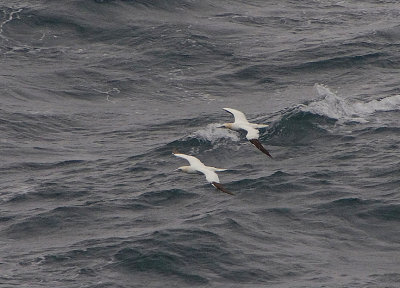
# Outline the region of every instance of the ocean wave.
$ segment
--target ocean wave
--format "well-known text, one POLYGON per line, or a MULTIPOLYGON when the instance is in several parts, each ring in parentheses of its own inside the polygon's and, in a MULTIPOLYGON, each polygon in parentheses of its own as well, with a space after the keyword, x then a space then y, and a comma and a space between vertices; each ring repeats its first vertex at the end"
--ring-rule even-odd
MULTIPOLYGON (((201 4, 194 1, 188 0, 174 0, 170 1, 156 0, 137 0, 135 1, 122 1, 127 5, 137 8, 150 8, 156 10, 169 11, 189 9, 193 8, 201 4)), ((96 3, 102 3, 100 4, 108 3, 121 4, 116 0, 95 0, 96 3)), ((81 1, 76 1, 79 2, 81 1)))
POLYGON ((188 271, 182 271, 181 267, 185 266, 184 262, 178 254, 167 251, 144 251, 140 249, 126 248, 119 251, 114 255, 116 263, 112 265, 116 270, 128 273, 139 272, 150 272, 158 274, 174 276, 184 280, 184 281, 189 283, 204 284, 209 281, 205 278, 188 271))
POLYGON ((262 195, 268 195, 265 193, 284 193, 296 191, 298 192, 307 190, 307 186, 301 183, 293 176, 287 173, 281 171, 277 171, 268 176, 264 176, 256 178, 247 178, 236 181, 227 185, 228 188, 231 184, 237 191, 247 191, 245 192, 253 191, 257 191, 257 194, 262 195))
POLYGON ((369 218, 373 218, 385 221, 400 221, 400 205, 394 204, 391 204, 387 205, 380 205, 377 207, 370 209, 369 210, 362 213, 359 213, 358 216, 364 218, 368 219, 369 218))
POLYGON ((217 271, 223 269, 221 265, 224 263, 233 261, 233 256, 225 247, 224 242, 221 237, 214 233, 203 229, 166 229, 157 231, 126 244, 118 249, 114 254, 114 259, 110 267, 111 268, 124 273, 150 272, 162 275, 168 275, 177 277, 185 282, 198 283, 207 283, 208 279, 203 276, 205 271, 217 271), (202 267, 201 271, 198 269, 191 269, 193 266, 202 267), (219 259, 216 261, 211 261, 211 254, 213 259, 219 259))
POLYGON ((400 26, 396 23, 395 25, 378 29, 377 29, 373 31, 372 35, 368 35, 371 37, 372 36, 377 40, 384 41, 382 42, 386 45, 392 45, 396 48, 400 42, 400 34, 399 29, 400 31, 400 26))
POLYGON ((344 122, 348 122, 352 121, 364 123, 364 122, 368 122, 368 116, 376 112, 386 112, 400 110, 400 95, 391 96, 380 99, 367 102, 351 101, 337 95, 324 85, 316 84, 314 87, 315 96, 318 98, 298 107, 301 111, 308 112, 344 122))
MULTIPOLYGON (((322 59, 314 61, 311 61, 299 64, 293 69, 298 70, 303 72, 312 71, 316 70, 321 71, 328 69, 345 69, 351 67, 369 65, 383 60, 380 59, 387 55, 382 53, 369 53, 362 55, 352 55, 340 57, 334 57, 332 56, 326 59, 322 59)), ((318 48, 321 49, 321 47, 318 48)))
POLYGON ((69 200, 76 198, 81 198, 89 194, 87 187, 79 189, 72 189, 66 185, 61 183, 53 182, 46 182, 39 184, 20 184, 16 183, 9 186, 5 186, 2 194, 0 194, 0 201, 11 202, 15 203, 29 201, 57 200, 63 199, 64 201, 69 200))
POLYGON ((144 202, 153 205, 166 205, 174 203, 175 204, 178 202, 195 197, 196 197, 196 194, 194 193, 187 192, 183 190, 177 189, 172 189, 168 190, 154 191, 144 193, 139 196, 138 197, 135 201, 136 202, 144 202))
POLYGON ((219 127, 223 124, 210 124, 203 128, 196 131, 190 136, 188 137, 192 137, 200 140, 207 141, 213 143, 215 143, 221 140, 221 139, 225 139, 234 142, 239 141, 238 133, 236 133, 228 129, 219 127))
MULTIPOLYGON (((182 153, 194 153, 196 154, 202 151, 215 150, 222 149, 229 145, 230 143, 240 141, 239 134, 224 128, 219 128, 220 124, 213 123, 215 124, 209 124, 204 127, 197 130, 188 135, 168 143, 156 149, 158 155, 165 155, 171 154, 173 150, 177 150, 182 153)), ((179 126, 185 125, 186 121, 179 121, 180 125, 179 126)), ((142 157, 140 156, 135 156, 134 158, 142 157)), ((196 126, 200 126, 197 123, 196 126)), ((193 123, 188 126, 193 125, 193 123)))
POLYGON ((381 205, 382 201, 373 199, 363 199, 359 197, 345 197, 341 198, 320 204, 314 206, 312 214, 319 215, 333 215, 339 218, 345 219, 352 222, 357 222, 361 215, 364 215, 368 211, 379 205, 381 205))
POLYGON ((62 131, 66 132, 79 131, 81 128, 77 121, 66 115, 57 115, 38 113, 12 113, 4 111, 0 111, 0 124, 4 124, 6 128, 5 132, 11 135, 15 135, 17 139, 22 139, 26 138, 28 139, 53 140, 58 138, 57 134, 62 131))
MULTIPOLYGON (((389 112, 398 110, 400 106, 400 95, 391 96, 367 102, 351 101, 337 95, 324 85, 316 84, 313 89, 314 99, 285 109, 269 115, 258 115, 256 120, 249 121, 271 124, 268 128, 260 129, 260 139, 272 145, 287 146, 307 145, 316 141, 323 141, 339 137, 351 140, 351 136, 345 135, 340 131, 343 126, 349 127, 357 123, 365 124, 375 119, 373 113, 389 112)), ((194 132, 170 142, 143 156, 148 156, 155 151, 159 155, 168 155, 175 149, 183 153, 197 153, 214 150, 225 149, 239 149, 240 143, 246 142, 244 133, 232 131, 221 127, 219 116, 209 116, 203 115, 191 119, 181 119, 153 126, 148 129, 156 131, 163 129, 167 126, 179 129, 186 127, 192 131, 197 128, 194 132), (203 127, 206 116, 208 124, 203 127)), ((398 128, 388 127, 373 128, 369 127, 357 132, 366 133, 391 133, 396 132, 398 128)))
MULTIPOLYGON (((204 229, 199 228, 187 229, 166 229, 146 235, 130 243, 126 243, 115 252, 113 263, 109 265, 112 269, 125 273, 135 273, 146 272, 162 276, 167 275, 180 279, 187 283, 198 284, 205 284, 217 276, 222 281, 232 283, 262 283, 269 280, 277 278, 286 272, 282 273, 281 268, 286 268, 291 265, 280 264, 276 259, 270 260, 274 267, 271 271, 267 271, 265 267, 257 267, 257 263, 249 263, 249 267, 243 267, 239 264, 241 258, 246 256, 243 252, 239 251, 233 252, 235 246, 225 241, 224 238, 214 232, 204 229), (276 264, 280 268, 275 268, 276 264)), ((226 223, 222 227, 226 229, 226 223)), ((262 259, 265 256, 257 256, 262 259)))
POLYGON ((88 222, 92 221, 94 219, 89 216, 92 208, 86 207, 78 207, 66 206, 64 207, 58 207, 47 212, 44 212, 21 220, 17 223, 11 224, 6 230, 7 235, 12 238, 18 239, 22 238, 33 237, 38 234, 46 235, 68 228, 82 228, 86 226, 88 222))
MULTIPOLYGON (((324 85, 316 84, 314 88, 315 99, 309 101, 283 110, 276 120, 272 124, 265 135, 261 137, 268 140, 277 145, 282 142, 286 145, 300 145, 309 143, 319 138, 334 137, 332 133, 334 127, 354 123, 369 123, 371 117, 374 113, 395 111, 400 109, 400 95, 391 96, 380 99, 367 102, 351 101, 337 95, 324 85)), ((384 128, 377 128, 379 132, 384 128)), ((388 129, 394 130, 386 127, 385 131, 388 129)))
POLYGON ((302 145, 306 145, 321 138, 330 136, 326 126, 334 125, 335 120, 316 114, 299 110, 296 110, 285 114, 268 129, 267 134, 262 136, 263 139, 267 139, 272 145, 287 145, 291 146, 302 145))
POLYGON ((43 163, 37 162, 25 162, 21 163, 11 166, 7 167, 7 170, 11 169, 18 170, 37 170, 35 171, 42 170, 48 170, 52 169, 69 167, 71 166, 76 167, 85 166, 83 165, 88 163, 87 162, 83 160, 62 160, 64 161, 52 162, 43 163))
POLYGON ((50 251, 32 259, 25 260, 24 265, 38 265, 42 267, 56 267, 67 273, 75 273, 79 275, 87 273, 97 276, 102 273, 116 273, 127 276, 134 275, 136 280, 143 277, 149 280, 154 277, 158 279, 165 277, 173 277, 176 281, 188 284, 205 284, 209 282, 210 275, 230 272, 228 266, 237 262, 236 256, 229 251, 227 243, 216 233, 200 228, 182 229, 164 229, 148 233, 122 238, 115 237, 111 238, 91 239, 74 244, 61 250, 50 251), (65 266, 73 265, 75 269, 66 271, 65 266))

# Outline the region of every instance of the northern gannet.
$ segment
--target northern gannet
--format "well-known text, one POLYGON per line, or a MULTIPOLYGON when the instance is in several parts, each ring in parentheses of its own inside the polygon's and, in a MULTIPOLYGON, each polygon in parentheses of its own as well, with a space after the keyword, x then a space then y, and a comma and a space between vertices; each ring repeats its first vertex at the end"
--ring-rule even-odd
POLYGON ((249 123, 244 113, 235 109, 229 108, 224 108, 222 109, 230 113, 234 116, 234 123, 225 123, 221 126, 227 128, 237 131, 242 130, 247 131, 246 138, 257 148, 265 154, 272 158, 270 154, 262 145, 258 139, 259 137, 259 131, 256 129, 263 128, 270 126, 266 124, 261 124, 249 123))
POLYGON ((206 178, 207 181, 213 186, 219 190, 225 193, 232 195, 235 195, 231 192, 226 190, 220 183, 219 178, 216 172, 221 171, 225 171, 228 169, 222 169, 204 165, 199 159, 193 156, 188 155, 180 153, 174 151, 173 154, 174 155, 181 158, 185 159, 189 162, 190 166, 182 166, 176 169, 177 170, 188 173, 194 173, 199 172, 204 174, 206 178))

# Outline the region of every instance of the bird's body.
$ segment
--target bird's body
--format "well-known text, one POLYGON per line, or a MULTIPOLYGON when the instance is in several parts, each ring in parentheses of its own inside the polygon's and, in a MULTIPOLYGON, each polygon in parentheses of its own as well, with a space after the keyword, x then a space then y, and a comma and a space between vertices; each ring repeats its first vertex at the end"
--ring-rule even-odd
POLYGON ((197 158, 196 157, 180 153, 174 152, 173 151, 173 155, 185 159, 189 162, 190 166, 182 166, 177 169, 187 173, 194 173, 198 172, 204 174, 206 178, 207 181, 216 188, 225 193, 229 194, 234 195, 234 194, 226 190, 220 183, 220 182, 219 178, 215 171, 224 171, 227 169, 223 169, 205 165, 197 158))
POLYGON ((259 137, 259 131, 256 129, 265 128, 269 126, 266 124, 262 124, 250 123, 247 119, 244 113, 238 110, 230 108, 222 108, 226 111, 230 113, 234 116, 234 123, 224 123, 222 127, 228 128, 235 131, 245 130, 247 132, 246 137, 253 145, 265 154, 272 158, 270 154, 262 145, 258 139, 259 137))

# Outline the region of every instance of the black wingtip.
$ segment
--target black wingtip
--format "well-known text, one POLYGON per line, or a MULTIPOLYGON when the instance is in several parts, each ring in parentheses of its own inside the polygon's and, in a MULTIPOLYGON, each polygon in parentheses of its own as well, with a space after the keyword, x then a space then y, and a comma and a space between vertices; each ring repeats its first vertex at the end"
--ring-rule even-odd
POLYGON ((221 184, 216 182, 212 182, 212 185, 219 190, 223 192, 231 195, 235 195, 235 194, 225 189, 221 184))
POLYGON ((257 139, 250 139, 249 141, 258 149, 265 154, 271 158, 273 158, 271 154, 262 146, 261 142, 257 139))

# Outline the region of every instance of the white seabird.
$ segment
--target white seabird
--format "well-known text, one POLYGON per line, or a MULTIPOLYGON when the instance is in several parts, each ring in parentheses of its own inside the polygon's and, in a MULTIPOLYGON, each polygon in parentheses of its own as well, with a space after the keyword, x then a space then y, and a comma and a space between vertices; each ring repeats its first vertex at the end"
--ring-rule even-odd
POLYGON ((257 124, 248 122, 248 121, 244 113, 235 109, 229 108, 224 108, 222 109, 230 113, 234 116, 234 123, 224 123, 222 126, 236 131, 243 130, 247 131, 246 138, 257 148, 265 154, 272 158, 271 154, 264 148, 259 140, 258 141, 259 135, 259 131, 256 129, 263 128, 270 126, 266 124, 257 124))
POLYGON ((228 169, 223 169, 205 165, 197 158, 193 156, 188 155, 176 152, 173 152, 173 155, 185 159, 189 162, 190 166, 182 166, 176 169, 177 170, 188 173, 194 173, 199 172, 204 174, 206 178, 207 181, 213 186, 219 190, 225 193, 232 195, 235 195, 231 192, 226 190, 220 183, 219 178, 216 172, 221 171, 225 171, 228 169))

